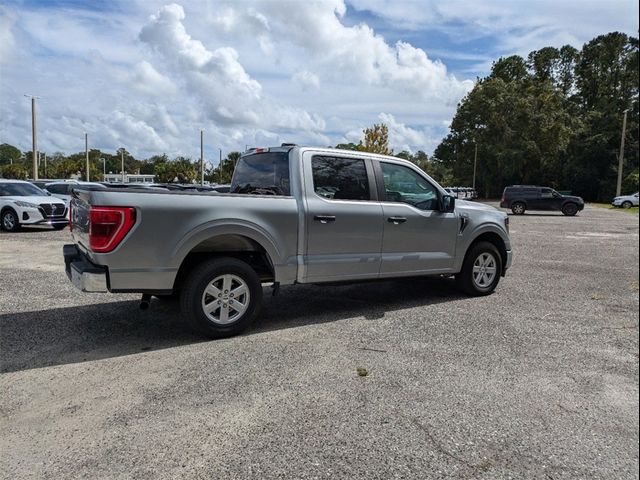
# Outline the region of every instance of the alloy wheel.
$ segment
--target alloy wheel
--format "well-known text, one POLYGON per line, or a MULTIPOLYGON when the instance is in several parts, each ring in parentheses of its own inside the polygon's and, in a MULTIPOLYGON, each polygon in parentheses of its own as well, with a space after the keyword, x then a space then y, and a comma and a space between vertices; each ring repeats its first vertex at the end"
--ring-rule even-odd
POLYGON ((248 285, 243 279, 238 276, 230 274, 224 274, 216 277, 208 284, 203 293, 201 303, 204 313, 211 322, 222 325, 233 323, 241 318, 249 306, 250 300, 250 295, 248 285))
POLYGON ((473 283, 479 288, 484 289, 489 287, 494 280, 497 274, 497 263, 495 258, 490 252, 482 252, 476 259, 473 266, 473 283))

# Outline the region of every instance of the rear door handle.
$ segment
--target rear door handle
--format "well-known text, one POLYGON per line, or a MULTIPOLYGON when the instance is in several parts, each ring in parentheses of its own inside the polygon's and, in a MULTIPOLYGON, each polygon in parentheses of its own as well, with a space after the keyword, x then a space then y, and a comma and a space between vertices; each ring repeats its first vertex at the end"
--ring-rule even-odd
POLYGON ((332 215, 315 215, 314 218, 315 221, 318 221, 324 224, 335 221, 336 217, 332 215))
POLYGON ((391 223, 398 224, 403 223, 407 221, 407 218, 405 217, 388 217, 388 222, 391 223))

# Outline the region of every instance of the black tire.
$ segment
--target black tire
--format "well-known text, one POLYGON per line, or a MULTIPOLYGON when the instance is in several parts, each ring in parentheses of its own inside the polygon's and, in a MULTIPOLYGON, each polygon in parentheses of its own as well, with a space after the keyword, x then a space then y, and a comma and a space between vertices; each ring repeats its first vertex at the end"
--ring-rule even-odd
POLYGON ((577 214, 578 210, 578 206, 574 203, 566 203, 566 204, 562 206, 562 213, 566 216, 573 216, 577 214))
POLYGON ((0 216, 0 228, 6 231, 11 232, 15 232, 20 230, 20 225, 17 213, 9 207, 8 209, 4 210, 0 216))
POLYGON ((460 273, 456 275, 456 283, 459 289, 465 293, 472 296, 482 296, 492 294, 500 280, 502 272, 502 258, 496 246, 489 242, 479 242, 472 245, 466 254, 462 269, 460 273), (484 255, 490 255, 493 259, 495 267, 495 273, 491 281, 484 286, 478 284, 474 277, 474 264, 484 255))
POLYGON ((526 209, 526 207, 524 203, 520 202, 514 202, 511 207, 511 209, 514 215, 521 215, 525 213, 526 209))
POLYGON ((58 230, 58 231, 63 229, 67 227, 67 225, 63 224, 56 224, 58 225, 53 225, 54 230, 58 230))
POLYGON ((230 257, 222 257, 209 260, 193 269, 189 274, 181 289, 180 301, 183 315, 188 324, 196 330, 211 338, 221 338, 233 336, 239 334, 249 327, 258 314, 262 303, 262 288, 260 280, 254 269, 245 262, 230 257), (228 291, 223 289, 221 282, 228 278, 235 278, 232 284, 237 286, 243 283, 248 295, 244 294, 232 295, 233 286, 229 287, 228 291), (210 298, 208 305, 215 309, 217 303, 221 306, 216 310, 210 311, 209 315, 204 311, 203 302, 210 298), (213 288, 220 292, 220 300, 214 300, 214 296, 204 292, 208 288, 213 288), (232 304, 244 306, 243 312, 234 321, 233 316, 238 312, 232 304), (229 323, 224 323, 222 306, 226 307, 229 323), (216 285, 212 283, 217 279, 216 285), (240 299, 246 300, 244 304, 240 299), (235 313, 231 314, 232 309, 235 313))
POLYGON ((631 202, 629 201, 624 201, 621 205, 622 208, 627 209, 631 208, 633 206, 631 202))

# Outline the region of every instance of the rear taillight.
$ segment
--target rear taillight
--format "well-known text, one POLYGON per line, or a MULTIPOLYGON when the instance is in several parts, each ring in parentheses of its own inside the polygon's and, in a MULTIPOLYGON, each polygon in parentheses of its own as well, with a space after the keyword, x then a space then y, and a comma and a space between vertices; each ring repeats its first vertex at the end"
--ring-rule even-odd
POLYGON ((501 203, 505 203, 506 201, 506 197, 504 194, 501 199, 501 203))
POLYGON ((89 213, 89 242, 92 252, 103 253, 109 252, 115 249, 131 229, 135 223, 136 218, 135 209, 130 207, 95 207, 91 206, 89 213))

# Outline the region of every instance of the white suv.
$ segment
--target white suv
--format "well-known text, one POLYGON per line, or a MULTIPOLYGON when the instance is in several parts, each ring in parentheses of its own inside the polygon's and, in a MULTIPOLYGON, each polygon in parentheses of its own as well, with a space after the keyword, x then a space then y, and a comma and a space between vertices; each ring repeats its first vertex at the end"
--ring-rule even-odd
POLYGON ((625 196, 615 197, 612 201, 612 205, 616 207, 629 208, 635 206, 639 206, 639 195, 637 191, 635 194, 625 196))
POLYGON ((9 231, 18 231, 22 225, 49 225, 58 230, 64 228, 68 223, 64 202, 52 196, 29 182, 17 180, 0 179, 0 228, 9 231))

